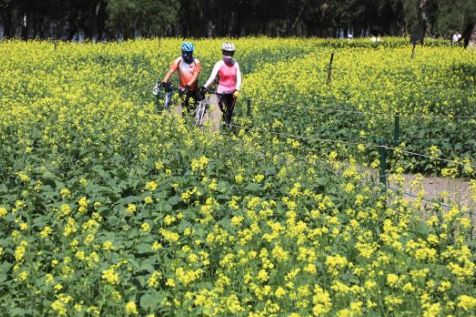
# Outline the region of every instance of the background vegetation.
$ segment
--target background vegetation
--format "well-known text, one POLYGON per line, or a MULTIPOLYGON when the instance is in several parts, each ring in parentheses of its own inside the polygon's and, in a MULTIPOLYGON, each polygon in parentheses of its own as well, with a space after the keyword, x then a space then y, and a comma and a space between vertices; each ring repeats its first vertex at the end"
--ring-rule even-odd
MULTIPOLYGON (((385 38, 383 42, 304 39, 237 38, 237 59, 244 67, 242 96, 236 108, 236 130, 211 133, 200 130, 186 118, 158 113, 151 90, 178 52, 182 39, 143 40, 95 44, 60 43, 56 46, 48 41, 6 41, 0 45, 0 250, 0 315, 16 317, 50 316, 87 317, 231 316, 248 317, 369 316, 471 316, 476 312, 474 211, 476 192, 473 167, 475 119, 452 121, 456 116, 474 114, 475 80, 461 72, 462 68, 474 69, 476 60, 471 51, 449 46, 447 42, 431 41, 411 59, 408 40, 385 38), (439 169, 437 158, 469 160, 456 168, 448 163, 449 175, 471 179, 466 207, 454 204, 444 195, 430 203, 426 199, 420 176, 410 185, 419 193, 411 203, 400 193, 404 168, 431 172, 439 169), (403 156, 396 159, 393 185, 385 192, 370 171, 373 150, 367 147, 370 135, 388 138, 392 116, 397 111, 408 116, 402 124, 402 141, 425 140, 430 144, 409 144, 428 157, 403 156), (330 51, 335 52, 333 82, 326 84, 326 68, 330 51), (246 116, 246 98, 252 97, 252 118, 246 116), (317 144, 317 138, 349 141, 317 144), (431 149, 434 142, 450 144, 431 149), (297 135, 313 137, 306 142, 297 135)), ((202 84, 220 54, 222 39, 202 39, 195 42, 203 67, 202 84)))
POLYGON ((399 35, 411 33, 424 20, 430 35, 446 36, 458 29, 465 30, 476 23, 476 3, 471 0, 373 0, 369 1, 359 0, 344 1, 340 0, 233 0, 226 1, 206 0, 84 0, 47 0, 43 1, 27 0, 0 0, 0 26, 4 26, 4 34, 8 37, 20 37, 24 39, 41 38, 58 38, 70 40, 81 31, 87 39, 111 39, 117 36, 129 38, 137 36, 177 36, 190 37, 263 35, 274 36, 311 36, 334 37, 352 33, 354 37, 382 34, 399 35))

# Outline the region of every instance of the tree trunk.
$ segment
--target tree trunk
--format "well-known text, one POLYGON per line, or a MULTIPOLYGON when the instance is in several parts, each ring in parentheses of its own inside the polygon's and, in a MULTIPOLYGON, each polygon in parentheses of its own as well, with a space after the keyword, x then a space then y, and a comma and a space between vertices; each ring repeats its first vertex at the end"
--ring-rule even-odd
POLYGON ((20 38, 23 40, 27 40, 28 38, 28 31, 27 27, 28 23, 28 14, 24 12, 21 13, 20 33, 20 38))
POLYGON ((428 30, 430 25, 429 16, 429 8, 428 4, 429 0, 420 0, 417 10, 418 14, 417 19, 417 23, 414 27, 412 31, 411 38, 411 42, 414 44, 420 43, 422 46, 424 43, 424 39, 428 30))
POLYGON ((140 26, 136 26, 134 32, 134 39, 138 39, 142 38, 142 30, 140 26))
POLYGON ((464 41, 464 48, 468 47, 469 46, 473 46, 473 48, 476 44, 476 22, 473 26, 469 25, 463 34, 461 39, 459 39, 464 41))
POLYGON ((213 31, 214 27, 212 21, 209 20, 207 23, 207 36, 208 38, 212 38, 213 36, 213 31))
POLYGON ((26 15, 27 19, 26 31, 26 35, 27 39, 33 39, 35 35, 35 26, 36 24, 35 13, 31 11, 28 11, 26 15))
POLYGON ((98 25, 98 21, 99 15, 101 8, 101 2, 99 1, 100 2, 96 3, 92 17, 92 28, 91 26, 92 32, 92 38, 93 42, 97 42, 99 38, 98 25))

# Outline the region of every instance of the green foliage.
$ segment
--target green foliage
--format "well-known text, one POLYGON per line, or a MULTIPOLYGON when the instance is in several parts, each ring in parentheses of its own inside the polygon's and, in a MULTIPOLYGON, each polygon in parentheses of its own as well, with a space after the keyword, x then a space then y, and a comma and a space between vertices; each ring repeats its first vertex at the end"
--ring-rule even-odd
POLYGON ((19 28, 24 39, 32 35, 46 37, 47 30, 54 27, 58 34, 67 33, 68 40, 81 28, 89 38, 100 35, 106 28, 110 31, 107 36, 112 39, 116 31, 122 32, 126 37, 134 37, 137 30, 141 32, 142 36, 171 35, 180 35, 190 37, 259 35, 284 36, 308 36, 335 37, 338 30, 347 32, 348 28, 353 28, 354 36, 359 36, 368 31, 375 35, 380 34, 400 35, 415 32, 424 15, 431 34, 445 35, 457 29, 464 29, 467 25, 474 24, 476 17, 476 3, 471 0, 452 0, 428 1, 424 8, 420 8, 421 0, 374 0, 370 1, 358 0, 347 1, 339 0, 326 1, 320 0, 249 0, 245 1, 191 0, 89 0, 85 1, 73 0, 49 0, 41 1, 21 0, 17 1, 0 0, 0 19, 6 28, 6 36, 13 37, 19 28), (26 28, 22 23, 24 15, 28 17, 26 28))
POLYGON ((107 5, 107 11, 109 15, 107 23, 108 27, 112 30, 119 30, 132 35, 134 30, 138 29, 151 35, 159 34, 163 31, 165 27, 169 25, 175 21, 178 8, 179 2, 174 0, 162 0, 158 1, 154 0, 108 0, 107 5))
MULTIPOLYGON (((440 204, 416 207, 392 191, 385 192, 373 182, 371 172, 361 168, 343 144, 324 147, 318 154, 319 145, 251 129, 213 133, 200 130, 186 118, 157 113, 150 91, 159 74, 167 69, 182 39, 165 39, 159 48, 154 40, 101 44, 62 44, 54 52, 51 43, 10 41, 0 47, 1 53, 0 170, 0 316, 8 316, 210 316, 308 316, 312 315, 411 316, 436 312, 467 317, 476 307, 474 238, 471 220, 456 204, 443 213, 440 204)), ((236 122, 288 134, 325 133, 330 137, 349 138, 354 128, 384 130, 365 116, 337 114, 315 108, 320 103, 338 110, 347 109, 361 96, 366 98, 365 110, 376 110, 373 105, 389 111, 399 99, 411 111, 428 108, 446 92, 430 80, 446 72, 455 74, 451 81, 460 82, 460 69, 473 66, 463 61, 465 52, 435 45, 408 67, 408 46, 402 38, 378 47, 369 42, 343 44, 318 40, 246 38, 237 40, 237 59, 246 64, 245 57, 255 60, 253 71, 244 78, 247 96, 254 94, 253 118, 244 118, 242 101, 236 105, 236 122), (432 86, 414 98, 422 102, 435 94, 435 87, 444 91, 419 108, 407 105, 397 91, 426 87, 413 79, 421 73, 432 86), (332 90, 323 83, 324 56, 338 48, 332 90), (428 66, 428 59, 443 60, 449 53, 460 62, 452 67, 428 66), (370 93, 381 84, 395 85, 381 100, 370 93), (301 67, 305 68, 313 76, 303 77, 301 67), (413 85, 398 86, 410 77, 413 85), (357 95, 363 87, 367 94, 357 95), (260 105, 259 96, 267 98, 260 105)), ((220 40, 202 40, 195 43, 207 74, 219 54, 220 40)), ((435 121, 422 129, 432 137, 442 135, 443 126, 435 121)), ((467 125, 458 132, 470 136, 475 126, 467 125)), ((421 130, 421 122, 406 123, 415 132, 421 130)), ((456 129, 445 120, 446 129, 456 129)))
POLYGON ((474 25, 476 22, 476 2, 471 0, 443 0, 438 2, 438 8, 435 13, 435 18, 434 31, 440 34, 446 34, 459 30, 463 33, 468 25, 474 25))

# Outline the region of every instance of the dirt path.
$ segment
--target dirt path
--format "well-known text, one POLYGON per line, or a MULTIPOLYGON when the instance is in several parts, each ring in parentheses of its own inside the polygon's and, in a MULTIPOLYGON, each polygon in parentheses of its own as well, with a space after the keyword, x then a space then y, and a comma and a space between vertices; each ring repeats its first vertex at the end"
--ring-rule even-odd
MULTIPOLYGON (((455 203, 462 206, 464 205, 469 206, 474 205, 474 203, 471 199, 471 193, 469 181, 460 179, 454 179, 446 177, 424 177, 421 181, 421 185, 417 187, 411 185, 417 181, 418 182, 415 175, 404 175, 405 183, 402 188, 405 196, 411 200, 416 198, 412 196, 417 196, 420 189, 424 190, 426 200, 441 200, 442 196, 443 195, 447 197, 442 200, 447 203, 455 203)), ((392 186, 391 182, 389 186, 392 186)))
MULTIPOLYGON (((218 100, 216 94, 211 94, 209 97, 209 108, 206 113, 204 117, 204 122, 202 130, 207 130, 210 132, 215 132, 219 131, 220 127, 220 122, 222 114, 218 106, 218 100)), ((174 106, 174 111, 175 115, 181 116, 182 112, 182 108, 181 104, 174 106)))
MULTIPOLYGON (((409 202, 415 201, 420 191, 423 190, 423 200, 427 202, 443 202, 447 207, 454 203, 458 204, 460 206, 476 207, 476 202, 471 199, 471 194, 470 181, 463 179, 454 179, 449 177, 419 176, 412 174, 406 174, 402 175, 404 179, 402 186, 398 185, 394 178, 394 175, 389 174, 387 179, 388 189, 401 191, 405 199, 409 202)), ((371 176, 367 181, 378 182, 379 174, 378 170, 360 167, 359 169, 362 173, 366 173, 371 176)))

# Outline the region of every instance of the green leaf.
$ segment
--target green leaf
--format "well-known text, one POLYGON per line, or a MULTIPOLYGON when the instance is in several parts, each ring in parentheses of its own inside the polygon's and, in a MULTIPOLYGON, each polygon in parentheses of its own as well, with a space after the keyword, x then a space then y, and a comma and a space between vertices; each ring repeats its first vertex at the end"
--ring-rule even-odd
POLYGON ((316 182, 318 185, 325 186, 329 183, 329 178, 325 177, 318 177, 316 180, 316 182))
POLYGON ((5 261, 0 265, 0 272, 8 272, 11 268, 12 266, 13 268, 13 263, 12 263, 5 261))
POLYGON ((9 314, 9 316, 13 316, 12 317, 16 316, 20 316, 22 317, 26 315, 26 310, 22 308, 16 307, 12 309, 10 309, 9 314))
POLYGON ((118 200, 117 203, 120 204, 127 204, 139 202, 143 200, 142 196, 129 196, 118 200))
POLYGON ((144 254, 153 253, 152 246, 150 244, 142 243, 137 246, 137 253, 140 254, 144 254))
POLYGON ((167 201, 160 200, 157 205, 159 211, 164 212, 164 213, 172 211, 172 207, 170 203, 166 202, 167 201))
POLYGON ((181 198, 178 196, 176 195, 172 197, 167 200, 168 203, 172 206, 173 206, 177 204, 181 201, 181 198))
POLYGON ((412 231, 417 234, 420 235, 426 236, 432 232, 431 228, 425 223, 421 222, 415 222, 411 228, 411 232, 412 231))
POLYGON ((217 223, 223 227, 221 228, 223 228, 229 231, 233 231, 234 229, 229 218, 226 218, 221 220, 217 223))
POLYGON ((381 317, 382 315, 382 314, 376 311, 370 311, 372 312, 368 312, 366 315, 366 316, 371 317, 381 317))
POLYGON ((220 181, 219 183, 218 181, 217 188, 218 192, 219 192, 223 193, 227 191, 227 190, 230 186, 231 185, 227 182, 220 181))
POLYGON ((0 273, 0 283, 1 283, 7 280, 8 277, 7 274, 3 273, 0 273))
POLYGON ((194 225, 193 224, 185 220, 182 220, 179 225, 177 229, 178 229, 179 232, 183 232, 186 228, 190 228, 194 225))
POLYGON ((131 258, 129 258, 128 261, 128 263, 132 265, 136 270, 140 269, 140 265, 139 264, 135 259, 131 258))
POLYGON ((276 173, 276 168, 274 167, 269 167, 265 169, 264 170, 264 175, 266 176, 275 175, 276 173))
POLYGON ((245 189, 251 192, 257 193, 258 192, 262 191, 262 186, 259 184, 255 183, 251 183, 247 185, 245 189))
POLYGON ((155 258, 148 258, 141 262, 139 269, 140 270, 144 270, 150 273, 154 272, 155 270, 154 265, 156 262, 155 258))
POLYGON ((48 171, 46 171, 42 176, 43 180, 52 180, 52 181, 56 180, 57 177, 52 173, 48 171))
POLYGON ((156 310, 161 307, 161 304, 163 300, 163 295, 158 292, 154 292, 152 293, 148 293, 142 296, 140 300, 140 306, 144 309, 148 311, 152 311, 156 310))

